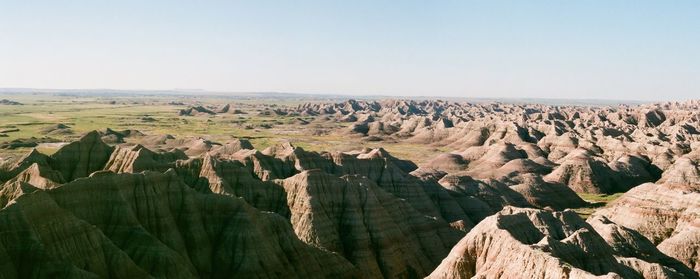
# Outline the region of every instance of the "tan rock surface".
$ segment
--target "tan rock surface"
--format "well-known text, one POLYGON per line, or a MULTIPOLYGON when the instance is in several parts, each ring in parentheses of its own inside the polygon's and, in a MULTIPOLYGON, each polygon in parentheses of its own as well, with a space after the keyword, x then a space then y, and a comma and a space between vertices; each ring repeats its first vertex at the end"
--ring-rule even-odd
POLYGON ((497 214, 488 217, 467 234, 452 250, 449 255, 427 278, 668 278, 697 278, 697 274, 657 251, 649 241, 639 235, 632 237, 628 234, 631 230, 612 229, 609 225, 597 224, 609 230, 605 234, 607 238, 601 237, 592 226, 586 223, 571 211, 557 212, 507 207, 497 214), (612 248, 606 241, 616 244, 617 250, 612 248), (640 259, 633 256, 645 256, 640 259), (678 271, 675 267, 683 270, 678 271))
POLYGON ((604 216, 617 223, 635 230, 651 240, 663 252, 670 256, 674 257, 695 270, 700 272, 700 263, 697 256, 700 252, 699 240, 700 230, 700 193, 684 190, 688 187, 678 187, 672 184, 656 184, 648 183, 635 187, 606 208, 599 210, 594 214, 604 216))

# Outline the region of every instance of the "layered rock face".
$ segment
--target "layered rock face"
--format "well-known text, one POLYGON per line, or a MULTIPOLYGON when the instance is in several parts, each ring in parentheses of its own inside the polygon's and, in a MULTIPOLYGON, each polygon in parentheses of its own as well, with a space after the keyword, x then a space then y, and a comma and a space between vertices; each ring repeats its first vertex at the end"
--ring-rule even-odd
POLYGON ((651 240, 660 250, 684 263, 697 271, 700 271, 700 243, 700 171, 698 167, 700 156, 694 151, 683 156, 675 161, 663 174, 657 184, 648 183, 635 187, 606 208, 597 211, 596 215, 604 216, 624 226, 634 229, 651 240))
POLYGON ((40 188, 45 189, 53 188, 57 187, 64 182, 63 176, 60 172, 50 169, 51 168, 37 163, 33 163, 32 165, 18 174, 12 179, 6 183, 21 182, 25 182, 40 188))
POLYGON ((15 162, 9 162, 0 169, 0 180, 5 181, 11 179, 35 163, 41 166, 49 166, 49 163, 52 159, 46 155, 39 152, 32 148, 32 150, 20 158, 15 162))
POLYGON ((571 190, 582 193, 610 194, 632 190, 621 199, 620 204, 604 211, 613 220, 641 232, 663 251, 697 270, 698 239, 696 214, 689 214, 699 198, 695 195, 700 179, 696 154, 699 132, 698 101, 634 107, 589 108, 503 105, 475 105, 409 102, 405 104, 352 102, 330 106, 304 106, 321 115, 336 114, 341 121, 355 122, 346 133, 447 146, 458 151, 440 155, 421 166, 413 173, 420 178, 427 177, 424 189, 439 208, 441 215, 454 226, 467 230, 505 205, 523 205, 510 190, 517 192, 533 207, 560 209, 578 207, 584 204, 573 192, 560 186, 568 186, 571 190), (439 124, 449 111, 464 118, 452 117, 452 127, 439 124), (427 182, 442 179, 441 188, 427 182), (664 185, 645 186, 648 181, 664 185))
POLYGON ((617 259, 625 265, 629 266, 638 272, 645 278, 673 278, 678 277, 693 278, 697 278, 697 273, 678 260, 662 253, 651 241, 636 231, 616 224, 603 216, 593 216, 587 221, 601 236, 612 248, 617 259))
POLYGON ((549 207, 556 210, 563 210, 567 208, 576 208, 585 206, 587 203, 583 200, 564 184, 553 182, 555 183, 544 181, 541 176, 533 175, 522 175, 522 183, 509 187, 513 190, 521 194, 532 205, 542 208, 549 207))
MULTIPOLYGON (((418 171, 413 163, 395 158, 380 148, 347 153, 323 153, 309 152, 288 144, 269 148, 261 152, 251 149, 250 143, 243 141, 234 141, 221 145, 213 144, 210 150, 204 149, 204 158, 189 159, 184 150, 190 150, 192 140, 167 138, 163 144, 175 147, 165 151, 155 152, 142 145, 118 145, 100 169, 128 173, 149 170, 162 172, 173 167, 184 180, 198 190, 241 197, 262 210, 271 210, 287 216, 278 187, 270 186, 269 180, 286 178, 305 170, 320 169, 327 173, 338 176, 354 174, 366 177, 393 195, 405 199, 415 208, 424 214, 444 218, 450 223, 473 224, 507 205, 545 207, 550 205, 546 202, 531 203, 503 183, 495 180, 476 180, 466 175, 455 176, 457 180, 444 179, 440 176, 425 178, 410 171, 418 171), (454 184, 445 181, 472 181, 475 187, 454 184), (511 196, 498 203, 493 200, 500 196, 511 196), (480 205, 485 205, 488 210, 478 213, 480 205), (175 142, 183 143, 182 149, 178 148, 175 142)), ((53 159, 33 151, 17 164, 23 167, 33 161, 48 165, 53 159)), ((514 181, 523 181, 523 177, 513 176, 514 181)), ((81 142, 93 136, 89 133, 81 142)), ((536 191, 548 191, 551 189, 540 189, 536 191)), ((577 206, 577 200, 570 206, 577 206)))
POLYGON ((199 179, 195 187, 202 191, 244 198, 250 204, 263 211, 273 211, 285 216, 289 216, 289 210, 286 203, 286 195, 283 188, 269 181, 262 181, 256 178, 245 165, 237 161, 220 161, 208 156, 204 158, 199 175, 199 179))
POLYGON ((106 144, 101 140, 98 132, 93 131, 81 137, 79 140, 66 145, 50 156, 45 155, 40 153, 34 149, 8 166, 3 166, 0 170, 0 180, 8 180, 16 176, 34 164, 44 168, 49 168, 57 172, 53 177, 60 175, 62 180, 68 181, 87 176, 91 173, 102 169, 109 159, 114 148, 106 144))
POLYGON ((131 173, 140 172, 146 170, 161 171, 165 171, 170 168, 174 167, 173 161, 188 159, 187 155, 178 149, 171 152, 157 153, 150 150, 140 145, 136 145, 129 147, 117 147, 111 155, 103 168, 110 171, 118 173, 131 173))
POLYGON ((314 248, 298 240, 282 217, 276 214, 259 212, 241 200, 217 195, 199 194, 183 183, 172 170, 165 173, 146 172, 137 174, 94 173, 91 177, 79 179, 51 190, 28 193, 15 198, 12 204, 0 211, 0 227, 4 236, 0 244, 4 261, 2 272, 8 278, 49 277, 98 277, 129 278, 154 277, 175 278, 212 277, 237 277, 256 278, 328 276, 352 277, 356 269, 340 256, 314 248))
POLYGON ((649 183, 635 187, 606 208, 599 210, 595 214, 607 217, 620 224, 638 231, 653 242, 663 252, 681 261, 690 267, 700 272, 700 260, 697 256, 700 252, 700 191, 688 191, 686 186, 679 187, 672 184, 655 184, 649 183))
POLYGON ((360 269, 363 278, 410 278, 429 273, 462 235, 443 221, 422 215, 405 201, 397 198, 383 190, 372 181, 355 175, 338 178, 317 169, 303 172, 287 179, 278 181, 285 188, 290 209, 292 213, 291 222, 297 235, 307 243, 341 254, 360 269))
POLYGON ((407 100, 361 101, 350 100, 342 103, 326 104, 311 103, 282 109, 284 115, 300 115, 315 116, 320 120, 352 123, 346 130, 337 132, 345 135, 356 135, 366 139, 400 141, 448 147, 457 151, 440 155, 426 163, 422 168, 469 176, 478 179, 496 179, 511 185, 519 184, 519 174, 532 173, 544 176, 547 181, 566 184, 577 192, 605 194, 624 192, 637 185, 658 180, 662 171, 670 166, 679 158, 693 149, 691 145, 700 139, 700 118, 698 101, 631 106, 624 105, 603 107, 538 105, 487 103, 461 103, 442 101, 415 101, 407 100))
MULTIPOLYGON (((340 267, 327 272, 371 278, 415 278, 428 275, 448 253, 451 247, 478 222, 508 205, 550 207, 532 199, 497 181, 483 182, 464 176, 438 178, 413 175, 417 165, 392 156, 382 149, 371 149, 350 153, 323 153, 309 152, 288 144, 259 151, 248 149, 246 144, 232 143, 205 152, 203 157, 188 157, 183 149, 155 152, 141 145, 123 144, 114 148, 102 143, 98 133, 89 133, 78 141, 65 146, 54 155, 46 156, 34 151, 15 163, 11 173, 16 175, 3 185, 0 196, 4 210, 20 206, 25 197, 47 195, 55 201, 54 194, 76 187, 76 198, 56 201, 57 207, 74 215, 78 220, 98 227, 94 233, 107 237, 100 245, 113 245, 109 253, 126 254, 119 264, 147 275, 166 277, 216 277, 232 275, 248 277, 248 270, 268 269, 276 274, 260 272, 259 277, 299 276, 310 276, 300 264, 310 260, 326 265, 316 254, 340 267), (262 227, 263 233, 286 242, 275 246, 254 248, 259 239, 248 242, 235 241, 236 250, 228 251, 213 247, 216 242, 191 244, 187 238, 196 232, 180 231, 191 228, 159 224, 145 217, 160 219, 193 214, 205 219, 223 214, 209 207, 229 200, 237 206, 226 204, 225 208, 243 208, 258 222, 275 224, 272 228, 262 227), (223 266, 233 265, 241 268, 225 271, 202 267, 201 262, 214 261, 189 250, 199 246, 212 248, 203 254, 223 253, 233 258, 252 253, 262 258, 273 257, 272 263, 284 268, 270 268, 253 257, 234 264, 222 255, 223 266), (126 241, 111 222, 144 227, 143 238, 126 241), (149 210, 142 219, 119 221, 116 207, 149 210), (183 203, 185 191, 198 206, 166 209, 158 204, 165 202, 183 203), (142 246, 165 251, 148 257, 139 252, 142 246), (160 187, 178 189, 179 196, 162 196, 160 187), (58 164, 73 159, 78 166, 58 164), (107 154, 93 157, 82 155, 86 153, 107 154), (156 195, 154 202, 142 194, 156 195), (169 248, 152 243, 155 239, 169 248), (170 264, 178 267, 169 272, 170 264), (144 192, 133 192, 132 186, 144 192)), ((112 266, 70 262, 61 264, 76 272, 100 273, 111 272, 112 266)), ((224 220, 222 225, 211 221, 219 230, 205 228, 209 238, 230 234, 240 235, 234 222, 224 220)), ((66 221, 71 228, 75 223, 66 221)))
POLYGON ((679 262, 664 255, 653 247, 648 240, 632 231, 618 226, 607 220, 595 222, 595 227, 585 222, 571 211, 555 212, 507 207, 500 212, 487 218, 476 226, 454 247, 447 258, 432 272, 428 278, 698 278, 695 273, 679 262), (596 230, 604 231, 602 236, 596 230))
MULTIPOLYGON (((203 157, 190 158, 179 148, 157 152, 140 145, 124 144, 114 147, 104 144, 96 131, 48 156, 33 151, 13 164, 5 176, 15 175, 0 188, 0 224, 5 217, 7 224, 0 228, 12 236, 0 244, 8 262, 2 270, 11 277, 144 277, 187 278, 199 277, 292 278, 366 277, 373 278, 420 278, 430 273, 472 224, 455 227, 442 216, 442 207, 435 204, 425 188, 428 183, 408 173, 417 166, 393 157, 382 149, 368 150, 352 154, 307 152, 288 144, 261 152, 234 143, 205 153, 203 157), (27 257, 37 258, 30 264, 14 265, 27 257), (28 246, 39 247, 29 252, 20 252, 28 246)), ((441 187, 433 181, 431 187, 441 187)))
POLYGON ((102 141, 98 132, 94 131, 83 136, 79 141, 71 143, 63 147, 53 154, 49 163, 52 168, 60 172, 64 178, 68 181, 87 176, 94 171, 101 170, 109 159, 113 150, 113 148, 102 141))

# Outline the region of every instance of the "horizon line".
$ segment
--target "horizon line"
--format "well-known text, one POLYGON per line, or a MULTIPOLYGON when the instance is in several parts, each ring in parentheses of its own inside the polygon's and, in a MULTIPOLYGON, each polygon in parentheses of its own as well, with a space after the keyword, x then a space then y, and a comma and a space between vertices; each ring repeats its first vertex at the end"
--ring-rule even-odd
MULTIPOLYGON (((456 96, 436 95, 432 96, 426 95, 395 95, 383 93, 364 93, 360 94, 342 93, 317 93, 282 91, 234 91, 212 90, 196 88, 147 89, 127 89, 105 88, 44 88, 22 87, 0 87, 0 94, 17 93, 60 93, 60 91, 71 91, 71 93, 81 93, 76 91, 110 91, 128 93, 177 93, 186 95, 207 94, 214 96, 220 96, 240 94, 272 94, 295 95, 338 97, 347 97, 350 99, 354 99, 358 97, 383 97, 397 99, 403 98, 408 99, 420 98, 429 99, 469 99, 492 100, 565 100, 588 101, 620 101, 640 103, 650 103, 693 100, 693 98, 668 100, 658 99, 653 100, 635 99, 593 98, 569 98, 547 97, 520 97, 484 96, 456 96), (11 92, 16 90, 18 92, 11 92)), ((98 93, 96 92, 83 92, 86 93, 98 93)))

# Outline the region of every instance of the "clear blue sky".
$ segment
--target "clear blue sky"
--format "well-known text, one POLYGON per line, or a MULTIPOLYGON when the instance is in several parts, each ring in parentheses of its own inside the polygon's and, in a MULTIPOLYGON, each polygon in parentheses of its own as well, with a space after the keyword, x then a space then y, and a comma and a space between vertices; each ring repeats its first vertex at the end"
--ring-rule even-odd
POLYGON ((150 89, 194 88, 218 91, 260 91, 427 96, 592 98, 653 100, 700 98, 700 1, 489 1, 263 1, 98 1, 62 1, 2 0, 0 4, 0 87, 150 89))

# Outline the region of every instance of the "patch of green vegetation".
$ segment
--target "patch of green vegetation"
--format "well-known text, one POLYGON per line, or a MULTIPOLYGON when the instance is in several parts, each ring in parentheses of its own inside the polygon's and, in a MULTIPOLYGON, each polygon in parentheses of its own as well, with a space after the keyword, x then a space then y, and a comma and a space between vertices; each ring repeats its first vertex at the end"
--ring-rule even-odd
POLYGON ((572 209, 582 217, 580 218, 586 219, 597 210, 601 208, 606 206, 624 194, 625 193, 603 194, 577 193, 583 200, 589 202, 589 206, 578 208, 572 209))
POLYGON ((604 203, 606 204, 611 202, 615 200, 625 193, 604 194, 596 194, 582 193, 578 193, 579 197, 580 197, 584 200, 593 203, 604 203))

